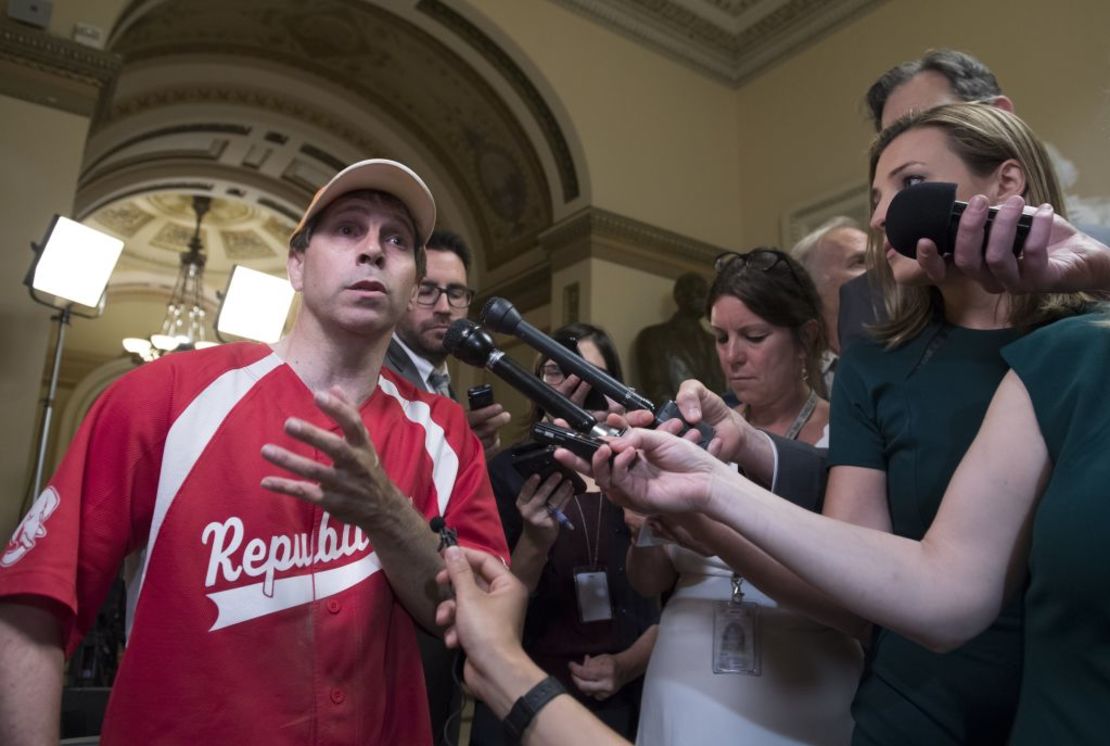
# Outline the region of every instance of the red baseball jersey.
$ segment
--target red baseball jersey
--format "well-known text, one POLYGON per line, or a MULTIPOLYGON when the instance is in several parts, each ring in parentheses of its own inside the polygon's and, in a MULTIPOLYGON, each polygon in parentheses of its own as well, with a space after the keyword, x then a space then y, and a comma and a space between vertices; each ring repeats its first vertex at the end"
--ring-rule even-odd
MULTIPOLYGON (((259 455, 267 441, 327 464, 327 456, 283 434, 284 420, 293 416, 342 434, 314 405, 311 390, 265 345, 234 344, 197 352, 171 355, 129 373, 106 391, 87 416, 56 474, 19 527, 0 559, 0 596, 32 595, 59 609, 67 653, 72 652, 93 621, 119 566, 128 557, 128 642, 105 718, 101 743, 421 744, 431 741, 425 689, 412 620, 396 598, 367 536, 310 504, 259 488, 263 476, 282 473, 259 455)), ((479 443, 455 401, 421 392, 384 368, 374 393, 360 410, 386 473, 424 516, 443 515, 461 543, 505 557, 507 552, 479 443)))

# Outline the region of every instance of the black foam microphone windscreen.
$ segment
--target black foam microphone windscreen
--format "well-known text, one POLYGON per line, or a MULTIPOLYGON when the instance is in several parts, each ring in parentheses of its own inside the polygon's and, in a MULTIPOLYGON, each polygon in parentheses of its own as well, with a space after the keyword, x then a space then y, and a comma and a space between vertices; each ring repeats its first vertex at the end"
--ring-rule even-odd
POLYGON ((503 298, 493 297, 485 305, 479 315, 480 321, 494 331, 515 336, 552 360, 567 374, 573 374, 590 384, 593 389, 612 399, 629 410, 654 410, 655 404, 604 371, 591 364, 575 352, 562 345, 527 322, 511 302, 503 298))
POLYGON ((443 340, 444 349, 463 362, 476 367, 486 368, 546 411, 567 421, 571 428, 579 432, 590 433, 597 424, 597 420, 586 411, 516 363, 501 350, 496 347, 488 333, 469 319, 457 319, 449 328, 443 340))
MULTIPOLYGON (((886 236, 892 247, 900 253, 911 258, 915 258, 918 241, 923 238, 932 239, 941 255, 953 254, 958 225, 967 203, 955 199, 957 184, 944 182, 922 182, 902 190, 892 199, 887 211, 885 226, 886 236)), ((1018 221, 1013 250, 1015 255, 1020 255, 1031 227, 1034 208, 1026 208, 1018 221)), ((984 229, 983 250, 985 250, 998 209, 990 207, 984 229)))

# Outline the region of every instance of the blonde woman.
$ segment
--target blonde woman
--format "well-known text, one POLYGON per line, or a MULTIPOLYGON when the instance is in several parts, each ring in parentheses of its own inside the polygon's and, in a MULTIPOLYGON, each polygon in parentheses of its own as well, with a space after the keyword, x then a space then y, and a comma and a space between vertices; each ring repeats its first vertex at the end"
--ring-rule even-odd
MULTIPOLYGON (((989 292, 960 269, 949 266, 938 283, 926 276, 918 263, 896 254, 884 240, 871 246, 871 260, 883 271, 890 322, 876 330, 876 341, 852 346, 841 361, 832 401, 830 471, 823 512, 840 522, 816 521, 842 530, 841 521, 915 541, 922 539, 936 515, 947 484, 975 436, 993 395, 1009 369, 1001 350, 1030 330, 1085 309, 1088 299, 1072 294, 1013 295, 989 292)), ((949 653, 938 654, 907 635, 903 623, 878 628, 853 707, 856 743, 1007 743, 1017 704, 1022 672, 1022 612, 1020 598, 1003 605, 1001 591, 990 598, 991 609, 974 636, 949 653)), ((1064 204, 1043 147, 1020 118, 986 105, 963 104, 942 107, 901 120, 880 135, 872 151, 873 228, 881 234, 889 202, 898 191, 924 180, 955 182, 959 199, 970 202, 960 230, 980 232, 988 204, 1002 205, 998 223, 1012 224, 1023 203, 1041 205, 1036 239, 1041 248, 1029 261, 1043 262, 1048 226, 1062 234, 1071 229, 1064 221, 1052 222, 1052 207, 1064 204)), ((650 509, 699 508, 745 534, 724 535, 711 524, 704 530, 719 542, 716 551, 749 575, 769 593, 790 599, 820 617, 845 619, 851 610, 888 622, 890 617, 875 613, 890 587, 856 588, 856 596, 826 593, 835 585, 809 586, 760 554, 746 539, 759 543, 772 530, 766 505, 779 506, 784 501, 747 497, 761 492, 749 483, 662 436, 638 434, 614 447, 651 443, 638 470, 626 471, 631 452, 617 459, 615 476, 601 463, 601 482, 650 509), (705 501, 707 482, 715 495, 735 489, 736 500, 718 508, 716 500, 705 501), (670 489, 660 500, 648 499, 642 473, 657 473, 649 492, 670 489)), ((822 558, 806 568, 808 581, 847 558, 862 562, 859 547, 850 541, 833 546, 806 533, 782 529, 822 558)), ((741 430, 712 398, 690 386, 680 399, 691 417, 691 397, 718 431, 726 458, 741 430)), ((900 591, 968 603, 966 581, 977 579, 978 568, 967 577, 934 575, 930 588, 903 587, 900 591)), ((898 587, 902 578, 878 557, 869 568, 898 587)), ((991 527, 977 524, 958 530, 960 538, 973 543, 980 530, 990 535, 991 527)), ((988 246, 987 261, 995 262, 1010 246, 997 239, 988 246)), ((1018 451, 1006 453, 1017 474, 1030 454, 1018 451)), ((791 526, 810 519, 782 506, 791 526)), ((927 261, 935 258, 935 247, 921 245, 927 261)), ((977 515, 980 522, 992 519, 987 510, 977 515)), ((1025 550, 1019 536, 1013 552, 1025 550)))

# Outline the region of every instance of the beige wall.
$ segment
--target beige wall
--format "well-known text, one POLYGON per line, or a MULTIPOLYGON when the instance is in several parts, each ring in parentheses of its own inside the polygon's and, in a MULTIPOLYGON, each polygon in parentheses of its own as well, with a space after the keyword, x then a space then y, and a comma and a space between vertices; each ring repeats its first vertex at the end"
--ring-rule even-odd
POLYGON ((511 38, 546 79, 570 117, 585 153, 593 205, 711 243, 732 244, 740 227, 739 214, 741 174, 738 168, 737 107, 735 92, 547 0, 473 0, 473 6, 511 38))
POLYGON ((950 47, 970 51, 990 66, 1021 114, 1044 139, 1056 145, 1081 171, 1075 191, 1086 197, 1110 195, 1110 60, 1105 37, 1110 24, 1110 4, 1102 0, 1073 0, 1048 6, 1034 0, 993 0, 986 2, 893 0, 770 71, 738 91, 743 244, 779 243, 782 213, 867 179, 866 148, 873 133, 862 112, 863 93, 881 72, 932 47, 950 47))
POLYGON ((0 358, 0 400, 4 407, 4 426, 0 431, 0 536, 8 536, 16 525, 29 482, 28 469, 36 437, 41 380, 44 374, 44 362, 55 328, 49 321, 52 311, 31 301, 22 282, 33 258, 28 244, 41 240, 53 213, 71 213, 87 125, 86 119, 0 95, 0 163, 4 163, 5 178, 0 179, 0 225, 4 226, 5 245, 0 257, 0 348, 6 351, 0 358))
POLYGON ((49 29, 50 33, 65 38, 72 38, 74 26, 78 22, 95 26, 102 31, 104 40, 106 40, 121 11, 128 4, 127 0, 54 0, 49 29))

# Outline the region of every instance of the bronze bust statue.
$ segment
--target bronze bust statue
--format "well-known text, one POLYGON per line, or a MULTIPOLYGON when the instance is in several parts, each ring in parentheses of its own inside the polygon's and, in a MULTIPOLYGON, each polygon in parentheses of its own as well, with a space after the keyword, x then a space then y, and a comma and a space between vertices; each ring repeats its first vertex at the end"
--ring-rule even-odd
POLYGON ((635 339, 634 349, 641 391, 658 406, 674 397, 682 381, 693 378, 702 381, 707 388, 718 393, 722 392, 725 384, 716 352, 713 336, 702 327, 700 320, 704 313, 708 290, 708 280, 696 273, 687 273, 676 279, 673 294, 677 309, 673 316, 666 322, 644 328, 635 339))

